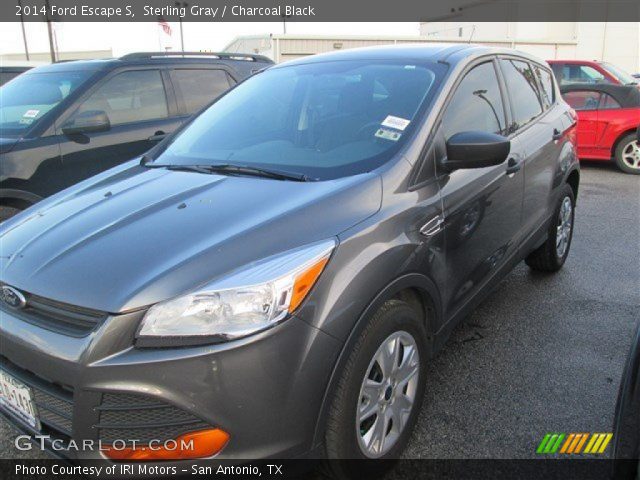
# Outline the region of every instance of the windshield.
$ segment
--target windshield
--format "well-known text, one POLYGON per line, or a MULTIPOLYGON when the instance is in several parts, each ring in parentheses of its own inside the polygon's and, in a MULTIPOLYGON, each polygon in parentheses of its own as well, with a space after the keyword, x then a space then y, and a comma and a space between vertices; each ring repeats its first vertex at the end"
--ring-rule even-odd
POLYGON ((631 75, 618 67, 613 65, 609 63, 603 62, 601 65, 608 71, 612 74, 623 84, 636 84, 637 80, 631 75))
POLYGON ((0 135, 5 136, 20 136, 33 126, 48 112, 61 102, 90 76, 91 72, 79 71, 75 72, 39 73, 22 74, 0 88, 0 135))
POLYGON ((177 137, 155 161, 154 165, 205 165, 230 164, 273 169, 283 172, 299 174, 315 179, 329 179, 366 172, 386 162, 408 136, 426 103, 426 99, 435 88, 436 71, 444 66, 423 66, 414 64, 337 61, 276 68, 259 74, 238 86, 211 106, 177 137))

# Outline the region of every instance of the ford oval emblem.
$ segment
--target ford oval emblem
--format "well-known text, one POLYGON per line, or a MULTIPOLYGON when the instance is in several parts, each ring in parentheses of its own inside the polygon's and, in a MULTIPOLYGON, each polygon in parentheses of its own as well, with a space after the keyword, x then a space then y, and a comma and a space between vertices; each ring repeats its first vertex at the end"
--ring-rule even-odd
POLYGON ((26 299, 22 293, 12 287, 6 285, 1 287, 0 292, 0 300, 5 304, 12 308, 17 309, 23 308, 26 304, 26 299))

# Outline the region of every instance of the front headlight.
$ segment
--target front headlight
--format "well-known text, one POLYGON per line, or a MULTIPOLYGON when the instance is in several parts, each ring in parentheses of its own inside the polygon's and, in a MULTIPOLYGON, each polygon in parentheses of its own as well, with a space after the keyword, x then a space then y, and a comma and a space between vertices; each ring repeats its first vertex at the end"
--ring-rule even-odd
POLYGON ((220 280, 214 282, 193 293, 156 304, 149 309, 143 319, 137 335, 138 346, 191 345, 230 340, 255 333, 277 324, 298 308, 317 280, 336 245, 336 240, 327 240, 267 258, 239 270, 220 280))

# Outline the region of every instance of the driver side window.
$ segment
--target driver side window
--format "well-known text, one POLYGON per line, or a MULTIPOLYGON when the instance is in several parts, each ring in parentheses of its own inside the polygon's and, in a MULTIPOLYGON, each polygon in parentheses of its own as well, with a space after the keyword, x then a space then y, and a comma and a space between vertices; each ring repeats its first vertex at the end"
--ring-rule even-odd
POLYGON ((168 117, 168 110, 164 87, 159 70, 141 70, 139 71, 127 71, 116 75, 108 80, 87 98, 79 108, 76 114, 86 111, 104 111, 113 125, 164 118, 168 117))
POLYGON ((449 139, 454 134, 467 131, 481 131, 491 133, 506 134, 506 124, 504 108, 497 76, 493 63, 489 61, 475 67, 467 73, 458 86, 445 112, 442 123, 445 139, 449 139))

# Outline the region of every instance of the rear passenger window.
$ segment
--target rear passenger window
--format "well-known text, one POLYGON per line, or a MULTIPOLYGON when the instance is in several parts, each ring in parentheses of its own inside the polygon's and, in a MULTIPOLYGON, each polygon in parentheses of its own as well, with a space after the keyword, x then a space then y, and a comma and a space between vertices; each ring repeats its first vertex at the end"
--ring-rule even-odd
POLYGON ((601 96, 599 109, 617 109, 622 108, 621 106, 612 96, 602 92, 601 96))
POLYGON ((540 85, 540 95, 545 111, 555 100, 553 82, 551 73, 546 69, 534 64, 533 66, 533 70, 537 78, 540 85))
POLYGON ((142 70, 140 71, 128 71, 118 74, 107 81, 94 92, 79 108, 78 113, 85 111, 95 110, 104 111, 109 118, 111 125, 115 125, 168 117, 168 111, 164 87, 159 70, 142 70))
POLYGON ((510 59, 502 59, 500 61, 512 103, 514 118, 513 130, 523 127, 529 123, 542 113, 542 102, 538 95, 538 86, 534 77, 534 74, 527 62, 510 59))
POLYGON ((506 133, 506 124, 502 99, 497 77, 493 63, 489 62, 473 68, 463 79, 457 88, 447 108, 443 118, 443 129, 446 139, 457 133, 468 131, 481 131, 502 134, 506 133))
POLYGON ((194 113, 213 101, 223 93, 230 88, 232 84, 228 75, 224 70, 216 69, 179 69, 171 71, 172 81, 175 87, 178 97, 182 99, 188 114, 194 113))
POLYGON ((567 104, 569 104, 574 110, 597 110, 600 97, 600 92, 594 91, 571 91, 563 94, 563 98, 567 104))

